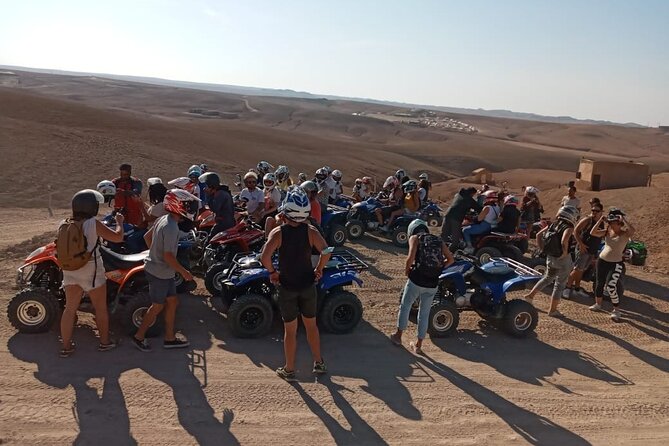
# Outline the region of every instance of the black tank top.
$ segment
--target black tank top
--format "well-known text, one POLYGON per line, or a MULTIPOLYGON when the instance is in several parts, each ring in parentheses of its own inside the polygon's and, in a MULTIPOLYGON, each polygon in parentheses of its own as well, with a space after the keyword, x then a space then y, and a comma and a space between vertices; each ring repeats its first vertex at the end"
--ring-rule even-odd
POLYGON ((287 224, 281 225, 281 245, 279 249, 279 259, 280 281, 281 285, 288 290, 295 291, 300 291, 314 284, 314 274, 311 259, 311 246, 309 240, 307 224, 301 224, 294 227, 287 224))

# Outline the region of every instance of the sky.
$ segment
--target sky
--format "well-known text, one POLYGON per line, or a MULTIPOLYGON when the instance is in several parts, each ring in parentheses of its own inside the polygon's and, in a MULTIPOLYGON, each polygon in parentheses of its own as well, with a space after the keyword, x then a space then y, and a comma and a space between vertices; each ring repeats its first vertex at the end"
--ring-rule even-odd
POLYGON ((501 109, 547 115, 609 120, 655 126, 669 124, 669 1, 552 0, 328 0, 125 0, 103 1, 81 0, 0 0, 0 65, 157 77, 178 80, 305 91, 313 93, 468 108, 501 109))

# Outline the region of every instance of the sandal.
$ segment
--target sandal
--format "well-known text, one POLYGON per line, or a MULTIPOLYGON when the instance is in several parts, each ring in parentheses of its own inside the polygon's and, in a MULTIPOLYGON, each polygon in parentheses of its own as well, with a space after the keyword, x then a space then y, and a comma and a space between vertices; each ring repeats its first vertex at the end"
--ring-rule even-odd
POLYGON ((411 350, 416 354, 419 355, 423 355, 424 353, 421 347, 419 347, 413 342, 411 342, 410 345, 411 350))
POLYGON ((70 343, 70 345, 68 348, 62 347, 64 348, 60 349, 59 356, 62 358, 67 358, 71 356, 75 351, 75 347, 73 343, 70 343))
POLYGON ((105 352, 114 349, 116 346, 117 348, 117 343, 113 341, 110 341, 110 342, 106 344, 100 343, 97 349, 100 352, 105 352))

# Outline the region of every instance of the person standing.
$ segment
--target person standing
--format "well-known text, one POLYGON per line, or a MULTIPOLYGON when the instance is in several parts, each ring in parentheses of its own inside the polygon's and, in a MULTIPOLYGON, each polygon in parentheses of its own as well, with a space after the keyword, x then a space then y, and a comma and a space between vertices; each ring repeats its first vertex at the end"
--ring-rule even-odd
POLYGON ((621 316, 619 310, 623 278, 625 274, 624 252, 628 243, 635 233, 635 228, 626 220, 624 212, 618 209, 611 209, 606 217, 602 215, 591 231, 592 237, 603 237, 605 245, 597 260, 596 271, 595 304, 588 308, 593 311, 602 311, 602 306, 604 290, 606 290, 613 305, 613 310, 610 316, 614 322, 618 322, 621 316), (599 229, 600 224, 606 221, 605 229, 599 229))
POLYGON ((562 315, 557 309, 572 266, 572 260, 569 251, 569 243, 575 226, 579 218, 578 210, 570 206, 566 206, 559 209, 555 222, 538 232, 536 238, 538 246, 546 256, 546 272, 543 278, 535 284, 529 293, 525 296, 525 300, 532 303, 535 295, 547 285, 553 284, 553 288, 548 316, 553 317, 561 317, 562 315))
MULTIPOLYGON (((563 298, 570 299, 572 291, 584 292, 580 285, 584 272, 590 268, 593 260, 597 257, 601 242, 601 237, 595 237, 591 235, 591 231, 602 215, 603 208, 601 203, 598 201, 591 204, 591 214, 585 217, 579 221, 574 230, 574 238, 576 242, 576 255, 575 264, 573 269, 569 276, 566 287, 563 293, 563 298)), ((598 229, 603 229, 604 225, 601 221, 598 229)))
POLYGON ((576 190, 577 192, 576 186, 570 185, 568 189, 568 194, 562 198, 561 202, 561 206, 570 206, 574 207, 580 211, 580 199, 576 197, 576 190))
POLYGON ((141 226, 144 222, 142 209, 144 205, 141 200, 142 182, 137 178, 131 176, 132 168, 130 164, 122 164, 119 166, 120 176, 112 180, 116 188, 116 194, 114 200, 114 209, 123 213, 127 223, 136 226, 141 226))
POLYGON ((512 195, 507 195, 504 199, 504 206, 501 212, 500 218, 495 231, 507 234, 513 234, 518 233, 520 221, 520 212, 518 209, 518 199, 512 195))
POLYGON ((154 323, 160 313, 165 309, 165 334, 163 347, 167 349, 182 348, 189 346, 189 341, 176 338, 175 330, 175 321, 178 299, 176 291, 175 274, 180 273, 185 281, 193 281, 193 275, 179 263, 176 257, 179 238, 179 221, 183 219, 194 220, 200 205, 200 200, 185 190, 173 189, 166 193, 164 200, 164 207, 168 214, 159 218, 144 237, 150 253, 145 260, 145 273, 149 286, 149 295, 152 303, 142 319, 141 325, 133 337, 134 345, 140 350, 146 352, 152 350, 145 336, 147 331, 154 323))
POLYGON ((210 233, 210 238, 219 233, 234 226, 235 225, 234 210, 234 205, 231 193, 227 186, 221 184, 219 175, 213 172, 207 172, 200 177, 199 181, 203 183, 207 186, 205 191, 208 196, 210 209, 215 215, 215 224, 210 233))
POLYGON ((530 186, 526 186, 523 197, 521 201, 521 221, 525 222, 530 229, 532 224, 539 221, 543 212, 543 208, 538 195, 539 191, 536 187, 530 186))
POLYGON ((481 212, 481 207, 474 197, 476 190, 473 186, 469 188, 463 188, 457 193, 456 193, 452 202, 445 214, 444 222, 442 226, 441 233, 442 241, 458 248, 463 238, 462 231, 462 223, 468 211, 472 209, 477 212, 481 212))
POLYGON ((420 299, 419 304, 417 335, 417 342, 411 344, 412 350, 418 354, 422 354, 422 344, 427 332, 430 311, 433 299, 436 293, 440 274, 443 269, 454 262, 454 258, 445 243, 440 238, 429 233, 428 225, 424 220, 416 219, 411 222, 408 228, 409 242, 409 251, 405 266, 405 273, 408 279, 404 287, 397 319, 397 327, 396 332, 390 335, 390 340, 397 345, 402 345, 402 334, 407 328, 410 310, 416 299, 420 299))
POLYGON ((300 315, 304 325, 313 360, 313 374, 323 374, 328 371, 321 354, 319 332, 316 324, 317 306, 317 293, 315 283, 321 278, 323 270, 330 257, 330 251, 325 241, 316 228, 306 223, 310 213, 309 199, 301 187, 294 187, 289 190, 281 207, 284 223, 271 231, 261 253, 261 263, 269 271, 271 282, 278 287, 278 302, 284 325, 284 343, 285 365, 275 370, 278 376, 289 382, 295 381, 296 340, 298 323, 297 319, 300 315), (318 264, 313 269, 311 255, 314 248, 320 253, 318 264), (279 250, 278 269, 274 268, 272 257, 275 250, 279 250))

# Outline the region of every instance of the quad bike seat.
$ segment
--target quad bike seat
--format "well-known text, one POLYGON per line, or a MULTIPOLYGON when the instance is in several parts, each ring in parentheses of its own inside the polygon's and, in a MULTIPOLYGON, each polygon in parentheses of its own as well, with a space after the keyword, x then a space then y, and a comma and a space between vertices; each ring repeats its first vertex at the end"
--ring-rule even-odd
POLYGON ((117 253, 103 246, 100 246, 100 251, 105 269, 111 271, 121 269, 131 269, 144 263, 144 259, 148 256, 149 250, 139 253, 126 255, 117 253))

